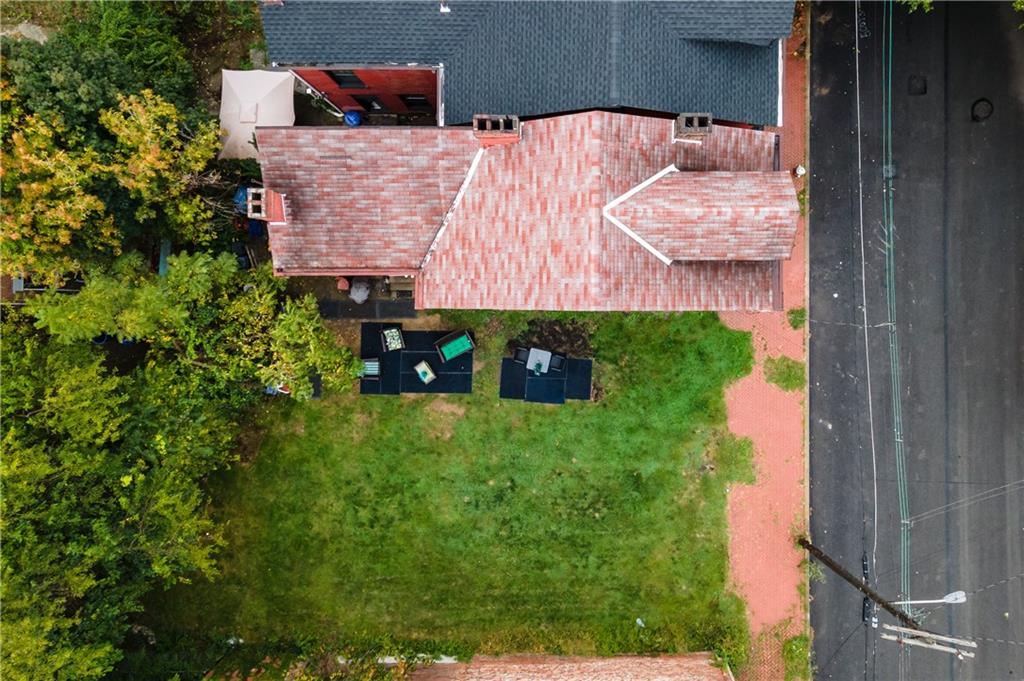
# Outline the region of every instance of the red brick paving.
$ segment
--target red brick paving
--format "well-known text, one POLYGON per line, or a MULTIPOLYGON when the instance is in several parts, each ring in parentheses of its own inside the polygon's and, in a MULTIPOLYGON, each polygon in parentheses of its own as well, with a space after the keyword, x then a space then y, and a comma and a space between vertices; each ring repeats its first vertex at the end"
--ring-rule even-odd
MULTIPOLYGON (((786 392, 764 380, 763 359, 783 355, 806 362, 805 329, 791 330, 785 312, 742 313, 726 312, 720 315, 727 326, 751 331, 756 365, 751 374, 728 387, 726 394, 729 427, 735 434, 752 439, 757 480, 754 485, 736 485, 730 493, 729 504, 731 578, 736 589, 745 598, 754 643, 750 662, 740 679, 781 679, 781 643, 786 637, 802 632, 807 611, 797 588, 804 577, 799 566, 802 556, 793 543, 793 530, 805 528, 807 503, 804 391, 786 392)), ((802 31, 795 30, 788 42, 785 67, 784 126, 781 131, 782 164, 785 170, 806 162, 807 102, 807 61, 792 54, 804 39, 802 31)), ((806 219, 800 218, 792 259, 783 264, 783 289, 786 309, 806 307, 806 219)))

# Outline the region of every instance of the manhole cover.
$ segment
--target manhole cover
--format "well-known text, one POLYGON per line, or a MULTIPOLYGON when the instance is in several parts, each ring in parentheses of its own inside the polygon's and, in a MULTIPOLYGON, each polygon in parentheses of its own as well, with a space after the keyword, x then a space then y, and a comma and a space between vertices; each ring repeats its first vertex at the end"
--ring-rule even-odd
POLYGON ((990 117, 994 110, 992 103, 988 99, 982 98, 977 100, 972 104, 971 111, 971 117, 973 121, 982 121, 990 117))
POLYGON ((927 80, 925 76, 919 75, 911 75, 908 80, 908 95, 925 95, 927 91, 927 80))

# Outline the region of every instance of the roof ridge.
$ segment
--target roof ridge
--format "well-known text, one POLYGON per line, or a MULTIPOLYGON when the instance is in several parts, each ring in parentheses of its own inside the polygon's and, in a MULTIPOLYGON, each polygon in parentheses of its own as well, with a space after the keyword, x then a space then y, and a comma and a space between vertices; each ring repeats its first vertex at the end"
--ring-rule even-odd
POLYGON ((485 147, 480 147, 476 152, 464 179, 443 218, 419 266, 421 270, 425 269, 445 232, 456 209, 460 205, 468 187, 476 173, 477 169, 486 149, 485 147))

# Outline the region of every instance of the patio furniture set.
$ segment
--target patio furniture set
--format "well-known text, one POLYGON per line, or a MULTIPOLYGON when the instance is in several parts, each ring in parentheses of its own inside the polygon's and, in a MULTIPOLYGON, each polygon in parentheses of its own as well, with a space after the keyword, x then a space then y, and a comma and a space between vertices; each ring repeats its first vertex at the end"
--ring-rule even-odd
MULTIPOLYGON (((469 331, 405 331, 400 324, 387 324, 367 322, 361 326, 361 356, 365 365, 359 388, 362 394, 435 393, 470 393, 472 389, 474 339, 469 331)), ((565 355, 542 348, 516 348, 513 356, 502 360, 499 397, 551 404, 562 404, 568 399, 589 400, 591 395, 592 360, 570 358, 565 355)))
POLYGON ((563 404, 567 399, 591 400, 592 360, 571 358, 566 355, 539 348, 520 348, 515 349, 513 356, 502 360, 499 396, 505 399, 514 399, 547 404, 563 404))
POLYGON ((442 332, 428 331, 406 331, 398 324, 364 323, 361 330, 361 356, 365 365, 359 388, 362 394, 433 393, 469 393, 472 389, 472 352, 476 345, 469 331, 442 332))

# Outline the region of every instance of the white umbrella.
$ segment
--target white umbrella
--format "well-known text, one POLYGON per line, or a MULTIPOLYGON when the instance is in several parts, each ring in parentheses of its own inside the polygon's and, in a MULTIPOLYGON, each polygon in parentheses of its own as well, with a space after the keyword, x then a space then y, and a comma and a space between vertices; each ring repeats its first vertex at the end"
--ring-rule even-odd
POLYGON ((293 94, 295 78, 291 72, 255 70, 244 71, 222 70, 222 95, 220 113, 220 124, 224 144, 219 158, 257 158, 257 153, 252 141, 256 126, 292 126, 295 120, 293 94))

